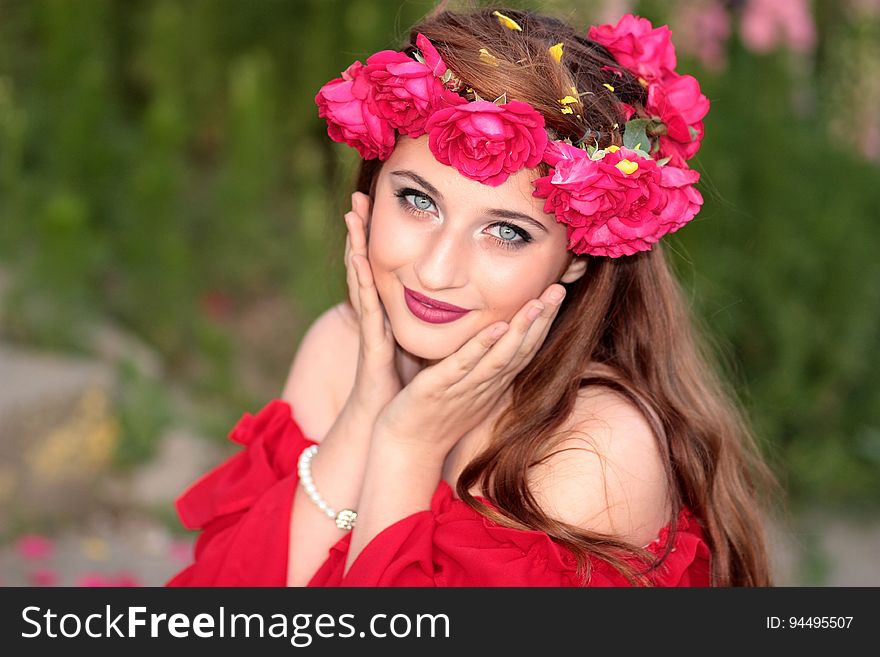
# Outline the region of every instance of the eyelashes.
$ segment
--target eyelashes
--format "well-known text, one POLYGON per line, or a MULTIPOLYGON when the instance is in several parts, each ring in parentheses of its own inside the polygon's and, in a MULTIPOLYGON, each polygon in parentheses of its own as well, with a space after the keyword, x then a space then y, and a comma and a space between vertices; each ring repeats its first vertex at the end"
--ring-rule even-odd
MULTIPOLYGON (((423 216, 432 212, 431 208, 434 204, 433 200, 423 192, 412 188, 403 188, 395 192, 401 206, 404 210, 415 216, 423 216)), ((533 237, 525 230, 518 225, 504 221, 499 221, 491 224, 491 228, 497 227, 503 229, 512 229, 521 239, 517 240, 506 240, 490 234, 491 238, 503 248, 516 250, 522 248, 532 241, 533 237)))

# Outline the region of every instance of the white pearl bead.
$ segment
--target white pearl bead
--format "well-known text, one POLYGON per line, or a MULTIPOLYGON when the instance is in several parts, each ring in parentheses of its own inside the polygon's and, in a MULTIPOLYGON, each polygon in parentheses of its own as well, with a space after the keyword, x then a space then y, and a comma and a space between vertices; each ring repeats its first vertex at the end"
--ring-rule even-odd
POLYGON ((349 530, 352 528, 356 513, 349 509, 340 512, 346 516, 342 519, 338 513, 321 497, 311 476, 310 461, 318 449, 318 445, 313 445, 302 452, 297 463, 297 469, 300 481, 309 498, 313 501, 320 510, 326 514, 329 518, 334 520, 339 528, 349 530))

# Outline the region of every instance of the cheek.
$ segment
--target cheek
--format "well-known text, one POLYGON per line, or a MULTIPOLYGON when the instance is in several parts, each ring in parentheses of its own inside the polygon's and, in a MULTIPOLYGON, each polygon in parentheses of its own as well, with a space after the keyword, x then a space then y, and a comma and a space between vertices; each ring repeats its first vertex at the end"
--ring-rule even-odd
POLYGON ((371 219, 370 234, 368 246, 368 256, 376 288, 380 298, 387 308, 390 295, 396 294, 395 273, 401 270, 412 257, 408 254, 407 239, 397 220, 393 215, 393 211, 383 207, 380 203, 374 206, 371 219))
POLYGON ((498 319, 508 320, 526 304, 533 299, 537 299, 555 279, 546 259, 534 258, 512 259, 506 262, 497 260, 489 267, 484 268, 480 286, 482 290, 487 309, 491 310, 498 319))
POLYGON ((401 217, 402 211, 393 204, 377 202, 372 213, 368 253, 371 263, 374 268, 385 270, 392 270, 412 261, 418 252, 420 243, 417 230, 411 224, 411 220, 405 217, 401 217))

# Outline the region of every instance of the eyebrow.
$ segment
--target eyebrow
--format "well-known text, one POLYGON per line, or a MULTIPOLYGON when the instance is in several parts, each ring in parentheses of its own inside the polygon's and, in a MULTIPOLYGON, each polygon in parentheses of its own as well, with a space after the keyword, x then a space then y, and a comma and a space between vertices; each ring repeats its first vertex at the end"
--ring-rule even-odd
MULTIPOLYGON (((546 232, 549 232, 545 225, 528 215, 520 212, 502 209, 490 209, 485 212, 490 216, 501 219, 517 219, 529 223, 546 232)), ((428 193, 438 200, 442 200, 443 196, 436 188, 423 178, 414 172, 409 170, 397 170, 391 172, 391 175, 397 176, 409 179, 419 185, 428 193)))

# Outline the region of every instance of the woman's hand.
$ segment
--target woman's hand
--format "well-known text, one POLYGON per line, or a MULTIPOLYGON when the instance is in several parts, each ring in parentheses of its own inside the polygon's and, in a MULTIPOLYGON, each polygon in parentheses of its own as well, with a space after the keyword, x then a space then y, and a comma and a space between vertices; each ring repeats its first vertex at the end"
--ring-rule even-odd
POLYGON ((394 444, 415 456, 435 462, 443 459, 461 437, 488 417, 517 374, 524 368, 537 352, 544 340, 565 294, 565 287, 555 282, 547 288, 539 299, 529 301, 518 311, 509 324, 497 322, 485 328, 455 352, 438 363, 422 370, 385 408, 377 418, 374 437, 394 444))
POLYGON ((352 196, 352 210, 344 215, 348 231, 345 248, 346 276, 350 300, 358 318, 360 342, 355 382, 346 406, 354 406, 359 416, 375 417, 402 388, 395 364, 395 354, 396 344, 389 321, 379 298, 372 274, 367 254, 366 226, 370 210, 370 198, 364 194, 356 192, 352 196))

